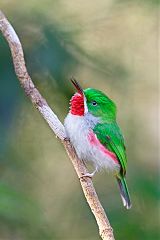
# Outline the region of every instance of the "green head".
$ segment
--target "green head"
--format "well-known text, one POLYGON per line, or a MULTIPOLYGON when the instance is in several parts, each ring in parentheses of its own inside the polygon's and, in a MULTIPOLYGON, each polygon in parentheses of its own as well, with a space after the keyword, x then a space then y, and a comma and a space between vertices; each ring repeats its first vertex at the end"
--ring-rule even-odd
POLYGON ((100 117, 105 120, 112 121, 114 121, 116 118, 116 106, 113 101, 109 98, 102 92, 98 90, 90 88, 88 88, 84 90, 84 94, 86 98, 86 103, 88 108, 89 109, 87 110, 95 116, 100 117))
POLYGON ((102 120, 112 122, 116 120, 116 106, 113 101, 109 98, 102 92, 98 90, 90 88, 83 90, 75 79, 71 79, 72 82, 78 91, 72 98, 71 101, 71 112, 72 114, 82 116, 88 112, 92 114, 93 116, 100 117, 102 120))

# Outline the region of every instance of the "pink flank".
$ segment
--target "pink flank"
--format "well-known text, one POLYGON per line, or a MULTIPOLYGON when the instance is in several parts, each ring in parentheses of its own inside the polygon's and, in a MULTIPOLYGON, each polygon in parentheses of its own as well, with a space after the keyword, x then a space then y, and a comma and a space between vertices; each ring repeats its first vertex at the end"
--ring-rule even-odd
POLYGON ((120 164, 119 163, 116 156, 113 152, 110 151, 102 145, 96 136, 93 132, 94 131, 90 131, 90 134, 89 132, 88 138, 91 144, 98 147, 100 150, 101 151, 107 156, 111 158, 116 164, 120 164))

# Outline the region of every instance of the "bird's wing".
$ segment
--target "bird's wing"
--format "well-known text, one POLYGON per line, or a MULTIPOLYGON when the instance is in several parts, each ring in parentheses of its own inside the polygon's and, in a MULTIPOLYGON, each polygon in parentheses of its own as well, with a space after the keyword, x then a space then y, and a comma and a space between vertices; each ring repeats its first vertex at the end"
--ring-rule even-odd
POLYGON ((116 155, 121 167, 121 171, 122 176, 124 176, 126 172, 126 166, 127 160, 125 147, 124 143, 124 139, 120 129, 116 122, 115 123, 97 124, 93 130, 99 140, 107 149, 116 154, 116 155))

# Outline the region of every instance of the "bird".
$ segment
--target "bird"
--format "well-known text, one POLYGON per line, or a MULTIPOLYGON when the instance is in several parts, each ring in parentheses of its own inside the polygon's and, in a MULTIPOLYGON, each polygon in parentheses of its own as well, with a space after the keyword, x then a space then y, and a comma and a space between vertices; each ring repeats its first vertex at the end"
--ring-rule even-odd
POLYGON ((101 91, 93 88, 88 88, 83 90, 77 80, 73 77, 70 79, 76 90, 76 93, 71 97, 69 111, 64 121, 64 126, 66 131, 67 137, 73 145, 78 156, 85 163, 89 162, 93 165, 94 169, 93 173, 88 173, 83 176, 92 178, 96 172, 100 171, 103 169, 105 169, 113 175, 117 180, 123 205, 126 209, 130 209, 132 205, 129 192, 126 181, 126 174, 127 160, 126 149, 123 135, 120 128, 117 123, 116 118, 117 109, 115 103, 105 94, 101 91))

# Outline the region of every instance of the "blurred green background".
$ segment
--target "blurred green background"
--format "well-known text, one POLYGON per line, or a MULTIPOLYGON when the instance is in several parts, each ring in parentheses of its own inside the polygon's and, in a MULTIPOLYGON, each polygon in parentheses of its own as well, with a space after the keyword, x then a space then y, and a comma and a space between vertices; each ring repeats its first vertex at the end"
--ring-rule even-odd
MULTIPOLYGON (((128 158, 128 165, 127 180, 133 204, 132 209, 128 211, 123 208, 118 189, 113 177, 103 172, 96 175, 93 180, 100 199, 108 215, 117 240, 127 239, 132 240, 153 240, 160 239, 159 229, 160 225, 158 200, 159 196, 158 157, 158 67, 158 23, 159 1, 153 0, 137 0, 133 1, 121 0, 76 0, 48 0, 42 1, 0 0, 0 7, 4 12, 13 25, 23 45, 27 67, 34 82, 42 94, 59 117, 63 121, 68 111, 69 100, 74 91, 69 81, 70 76, 75 76, 84 88, 91 87, 101 89, 117 103, 118 111, 118 121, 125 135, 128 158)), ((0 34, 0 240, 100 240, 96 223, 84 198, 79 182, 73 168, 61 144, 55 137, 40 115, 25 96, 15 75, 8 45, 0 34)))

